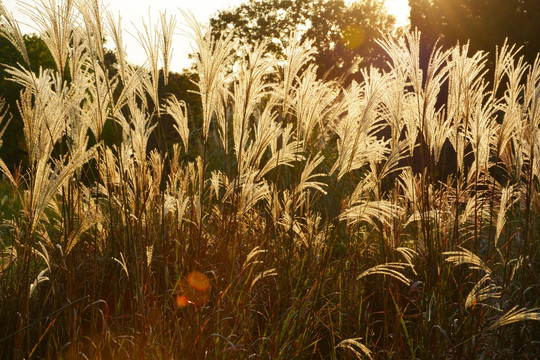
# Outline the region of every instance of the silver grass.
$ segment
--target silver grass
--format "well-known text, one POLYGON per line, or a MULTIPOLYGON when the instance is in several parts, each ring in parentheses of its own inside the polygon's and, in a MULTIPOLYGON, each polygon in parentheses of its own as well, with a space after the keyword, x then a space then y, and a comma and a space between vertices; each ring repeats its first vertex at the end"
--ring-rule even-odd
POLYGON ((68 57, 68 62, 72 86, 73 87, 78 86, 74 84, 86 83, 91 76, 91 61, 89 53, 89 47, 87 39, 83 29, 77 26, 72 33, 73 40, 72 41, 72 46, 69 50, 68 57))
POLYGON ((535 154, 532 160, 533 166, 533 176, 539 178, 540 172, 540 156, 537 155, 540 153, 540 136, 538 127, 540 126, 540 56, 537 57, 529 69, 527 76, 523 94, 524 110, 523 109, 525 119, 526 127, 529 133, 530 139, 529 152, 535 154))
POLYGON ((65 105, 67 108, 67 112, 66 116, 68 120, 68 125, 64 131, 67 138, 67 147, 69 152, 77 152, 79 148, 86 148, 88 141, 88 132, 92 124, 91 119, 87 114, 82 105, 88 98, 88 91, 89 85, 82 76, 71 83, 65 94, 66 100, 65 105))
POLYGON ((310 66, 301 76, 297 90, 295 92, 295 98, 292 106, 296 115, 299 134, 298 139, 303 141, 305 146, 312 141, 312 136, 319 138, 323 136, 328 122, 333 123, 334 119, 327 119, 328 116, 333 113, 337 103, 337 98, 340 92, 336 89, 335 84, 319 81, 316 74, 317 66, 310 66), (313 134, 317 124, 320 127, 318 133, 313 134))
POLYGON ((523 57, 521 57, 515 62, 510 62, 505 71, 507 80, 506 84, 507 86, 507 90, 504 95, 503 100, 507 108, 508 107, 512 107, 518 104, 523 105, 521 102, 526 83, 525 84, 526 75, 530 68, 530 65, 524 62, 523 57))
POLYGON ((45 276, 45 275, 48 271, 48 269, 43 269, 37 276, 35 280, 30 285, 28 296, 29 297, 31 297, 35 290, 38 285, 43 282, 48 281, 49 281, 49 277, 45 276))
MULTIPOLYGON (((119 114, 121 109, 129 103, 127 102, 133 101, 134 97, 141 101, 143 107, 147 108, 145 88, 143 84, 144 80, 148 75, 144 67, 136 67, 126 64, 124 71, 125 71, 122 90, 115 103, 111 111, 111 115, 116 116, 119 114)), ((115 88, 113 86, 111 90, 115 88)))
POLYGON ((259 172, 259 178, 265 175, 270 171, 275 168, 282 165, 289 166, 293 166, 293 162, 302 161, 304 157, 301 155, 302 143, 294 139, 293 128, 293 124, 288 124, 283 131, 280 137, 274 137, 270 143, 271 156, 259 172), (278 146, 279 142, 281 142, 281 146, 278 146))
POLYGON ((494 330, 502 326, 503 326, 518 322, 531 320, 540 321, 540 308, 534 308, 530 309, 520 308, 518 310, 518 306, 514 306, 514 307, 504 314, 496 321, 489 327, 489 330, 494 330))
POLYGON ((278 72, 281 76, 280 86, 276 88, 275 94, 281 101, 282 106, 281 115, 282 118, 286 118, 289 114, 294 96, 294 92, 298 83, 300 72, 311 60, 316 51, 315 47, 311 46, 311 41, 301 42, 299 33, 294 32, 290 34, 287 44, 283 48, 283 53, 285 58, 283 63, 278 63, 279 68, 278 72))
POLYGON ((336 348, 345 348, 351 350, 355 355, 358 359, 364 359, 362 358, 366 357, 369 359, 373 359, 371 355, 371 351, 363 344, 360 342, 363 338, 355 338, 353 339, 347 339, 340 342, 340 343, 336 345, 336 348))
POLYGON ((185 150, 187 153, 189 142, 188 114, 186 105, 184 101, 179 101, 174 95, 170 95, 166 101, 164 107, 164 111, 173 117, 175 124, 175 128, 179 135, 182 141, 185 150))
POLYGON ((237 200, 238 212, 241 215, 245 214, 255 206, 260 201, 266 198, 270 190, 268 184, 264 179, 259 181, 256 180, 259 171, 254 170, 246 172, 240 176, 236 177, 235 181, 228 182, 229 186, 225 189, 225 193, 222 200, 232 199, 232 194, 237 192, 239 192, 237 200))
POLYGON ((494 240, 495 249, 499 249, 498 244, 499 238, 501 234, 507 218, 507 211, 518 199, 515 195, 513 186, 509 186, 501 190, 500 202, 499 203, 499 208, 497 212, 496 229, 494 240))
MULTIPOLYGON (((253 128, 253 140, 247 147, 242 158, 238 159, 239 165, 239 172, 243 173, 244 169, 253 168, 260 169, 265 155, 273 141, 281 136, 284 131, 281 125, 276 120, 278 114, 273 111, 275 103, 271 100, 270 100, 261 113, 256 115, 255 114, 253 128)), ((261 179, 265 174, 262 170, 257 179, 257 180, 261 179)))
POLYGON ((111 98, 109 90, 114 90, 117 85, 117 81, 109 81, 106 74, 101 67, 94 68, 94 73, 91 80, 89 79, 92 83, 88 88, 88 92, 86 100, 82 106, 84 112, 90 121, 89 126, 97 141, 101 141, 102 139, 104 125, 110 114, 111 98))
POLYGON ((121 122, 123 129, 129 144, 131 145, 137 162, 144 165, 147 155, 147 146, 149 138, 153 130, 158 124, 150 125, 150 118, 146 109, 140 107, 134 102, 129 102, 129 108, 131 117, 129 121, 120 116, 119 119, 123 119, 121 122))
POLYGON ((421 220, 429 219, 435 222, 439 226, 443 225, 443 215, 448 215, 451 213, 438 209, 433 209, 427 211, 421 212, 423 211, 417 211, 412 214, 407 220, 404 226, 406 226, 413 222, 423 221, 421 220))
POLYGON ((524 131, 525 125, 522 120, 522 115, 520 106, 514 106, 516 105, 504 109, 503 119, 498 129, 496 142, 493 146, 492 152, 503 162, 508 170, 513 168, 520 169, 516 172, 520 174, 523 161, 523 148, 520 140, 520 146, 517 147, 513 146, 516 142, 516 140, 522 136, 524 131))
POLYGON ((167 159, 167 154, 162 155, 161 152, 156 149, 152 149, 149 154, 147 158, 147 162, 149 166, 151 180, 150 184, 152 185, 150 188, 149 199, 153 200, 153 196, 160 194, 160 186, 162 181, 162 177, 164 173, 164 166, 167 159))
POLYGON ((160 45, 163 68, 164 84, 166 85, 168 84, 168 80, 170 68, 170 65, 172 61, 172 37, 173 37, 177 22, 175 16, 171 16, 167 18, 166 12, 160 12, 161 38, 160 45))
MULTIPOLYGON (((104 151, 100 152, 99 167, 99 172, 100 176, 106 183, 116 187, 122 183, 122 173, 119 166, 118 162, 122 162, 120 163, 127 168, 131 167, 129 163, 133 161, 131 155, 130 150, 123 148, 121 151, 121 156, 116 162, 116 157, 113 152, 113 149, 106 147, 104 151)), ((109 192, 105 190, 102 194, 106 194, 109 192)))
POLYGON ((346 220, 351 224, 359 223, 364 221, 371 224, 375 224, 379 222, 387 226, 391 225, 391 220, 398 217, 402 211, 400 207, 386 200, 373 201, 364 199, 351 199, 350 204, 339 216, 340 220, 346 220))
POLYGON ((112 259, 122 266, 122 268, 128 279, 129 279, 130 275, 128 268, 127 262, 124 256, 123 252, 120 252, 120 259, 113 257, 112 259))
POLYGON ((469 250, 468 250, 460 246, 458 251, 451 251, 443 252, 443 256, 446 256, 445 261, 453 265, 454 266, 458 266, 464 264, 468 265, 471 269, 484 271, 487 274, 491 274, 492 272, 490 268, 475 254, 469 250))
POLYGON ((377 187, 376 178, 375 174, 372 172, 368 172, 357 184, 353 192, 349 197, 349 204, 353 202, 353 199, 357 199, 359 201, 368 197, 373 190, 377 187))
POLYGON ((540 123, 540 55, 536 57, 534 63, 530 67, 527 76, 524 91, 524 97, 523 101, 526 108, 526 112, 528 123, 533 125, 540 123))
POLYGON ((220 199, 220 191, 222 187, 226 187, 227 185, 224 184, 228 182, 228 178, 225 174, 218 170, 214 171, 213 170, 209 180, 210 182, 210 187, 212 190, 214 194, 216 199, 220 199))
POLYGON ((418 275, 414 267, 413 260, 414 258, 418 257, 419 254, 414 250, 410 248, 406 247, 398 247, 394 249, 399 253, 399 254, 403 256, 407 264, 410 264, 410 268, 415 275, 418 275))
POLYGON ((452 51, 449 63, 447 113, 447 117, 452 123, 453 130, 448 138, 457 153, 456 157, 458 168, 463 175, 464 171, 463 164, 464 153, 466 146, 465 140, 470 111, 474 107, 474 103, 481 100, 479 89, 482 88, 483 77, 487 71, 485 67, 487 54, 479 51, 472 56, 468 56, 469 44, 454 47, 452 51))
POLYGON ((528 152, 530 152, 532 142, 522 140, 529 138, 528 135, 535 137, 538 130, 531 124, 527 123, 527 114, 523 104, 524 86, 523 82, 529 66, 523 63, 523 59, 521 58, 516 62, 510 61, 504 70, 506 81, 506 90, 498 106, 503 112, 503 119, 498 132, 498 138, 493 143, 494 151, 498 156, 500 152, 509 152, 502 156, 505 160, 513 162, 509 168, 516 168, 518 174, 520 173, 524 162, 529 160, 528 152))
POLYGON ((126 84, 126 72, 125 68, 126 64, 126 53, 125 46, 123 42, 123 32, 121 22, 121 16, 119 13, 117 19, 115 19, 113 13, 107 10, 106 17, 106 21, 105 25, 107 33, 112 39, 115 46, 115 55, 117 59, 119 67, 119 73, 123 83, 126 84))
MULTIPOLYGON (((460 224, 463 225, 468 224, 466 223, 474 224, 474 217, 477 216, 485 218, 489 218, 490 214, 489 203, 484 193, 480 192, 472 192, 467 198, 463 212, 460 214, 458 219, 460 224)), ((473 173, 473 177, 476 175, 473 173)))
POLYGON ((319 152, 312 158, 308 158, 306 161, 305 166, 300 176, 300 180, 295 190, 296 192, 301 193, 306 191, 309 189, 313 189, 318 191, 326 195, 327 193, 325 190, 326 184, 320 181, 314 180, 317 178, 326 177, 327 175, 323 173, 314 173, 315 169, 323 162, 324 158, 319 152))
MULTIPOLYGON (((228 125, 232 111, 229 101, 231 97, 231 93, 227 87, 221 87, 217 94, 215 99, 216 105, 215 112, 217 120, 218 126, 218 135, 225 153, 229 154, 229 132, 228 125)), ((224 77, 226 76, 223 73, 219 76, 224 77)), ((226 80, 221 80, 224 82, 226 80)))
POLYGON ((192 209, 195 216, 194 222, 200 230, 201 229, 203 217, 202 208, 202 193, 205 185, 204 178, 205 166, 202 157, 198 156, 194 164, 188 164, 187 175, 190 180, 191 194, 192 194, 191 199, 192 203, 191 204, 192 209))
POLYGON ((30 62, 25 43, 24 38, 20 29, 19 23, 15 20, 13 16, 1 2, 0 5, 0 36, 2 36, 8 40, 22 56, 26 66, 30 68, 30 62))
POLYGON ((400 173, 404 170, 411 167, 407 165, 401 165, 406 158, 410 155, 408 145, 406 141, 402 141, 398 143, 394 142, 388 155, 385 160, 380 164, 371 160, 370 167, 373 174, 375 175, 377 183, 381 183, 384 179, 391 175, 395 173, 400 173))
POLYGON ((76 0, 78 9, 83 21, 85 36, 89 53, 92 61, 97 60, 99 65, 94 63, 93 68, 100 67, 105 71, 105 52, 104 41, 106 37, 106 33, 104 27, 103 20, 105 17, 103 14, 103 7, 99 0, 76 0))
POLYGON ((51 264, 51 258, 46 246, 45 246, 43 241, 39 241, 38 244, 40 248, 40 249, 35 248, 34 251, 40 258, 42 258, 50 273, 52 269, 51 264))
MULTIPOLYGON (((382 105, 380 109, 381 115, 389 123, 391 130, 391 146, 394 148, 404 130, 406 131, 417 130, 406 126, 404 119, 406 87, 407 85, 403 74, 394 70, 393 69, 387 81, 388 83, 388 87, 381 97, 382 105)), ((411 151, 414 144, 411 144, 411 151)), ((415 134, 413 138, 417 138, 415 134)))
POLYGON ((354 82, 348 90, 344 92, 344 100, 347 104, 347 115, 335 125, 335 132, 339 138, 337 145, 338 157, 330 172, 338 171, 338 180, 347 173, 358 169, 372 161, 381 161, 389 151, 387 147, 388 140, 378 139, 374 134, 383 126, 378 120, 377 106, 380 102, 381 96, 386 87, 386 75, 382 75, 372 67, 369 71, 363 70, 365 81, 361 86, 354 82))
POLYGON ((423 72, 420 67, 420 32, 416 29, 414 32, 408 33, 401 37, 397 38, 387 36, 377 41, 382 48, 391 58, 391 66, 394 72, 399 73, 413 88, 413 92, 419 95, 422 91, 423 78, 424 78, 423 72))
POLYGON ((39 5, 31 5, 24 2, 21 11, 29 17, 37 27, 38 32, 51 53, 57 67, 58 72, 63 76, 65 73, 66 62, 72 40, 73 26, 76 22, 75 20, 76 14, 73 0, 61 0, 58 2, 55 0, 40 0, 39 5))
POLYGON ((292 166, 293 162, 303 160, 304 157, 300 154, 301 147, 301 143, 295 140, 293 135, 293 125, 291 124, 284 128, 276 120, 278 114, 274 111, 275 99, 270 99, 261 114, 254 115, 253 132, 253 140, 249 142, 245 148, 242 156, 238 160, 238 170, 240 175, 253 170, 258 169, 257 181, 261 179, 270 171, 280 165, 292 166), (269 158, 264 157, 269 149, 269 158), (263 159, 267 160, 263 167, 263 159), (278 147, 278 140, 282 141, 278 147))
POLYGON ((404 169, 399 175, 399 181, 400 187, 404 194, 404 198, 414 204, 420 204, 419 198, 421 193, 422 193, 420 176, 418 173, 417 175, 413 174, 412 169, 409 167, 404 169))
POLYGON ((451 131, 451 124, 449 119, 444 116, 443 111, 436 111, 436 102, 443 84, 448 77, 448 68, 446 65, 450 55, 450 50, 443 51, 437 46, 431 53, 425 78, 425 83, 422 90, 416 89, 418 96, 418 114, 421 121, 419 125, 424 137, 431 152, 438 162, 441 150, 444 143, 448 137, 451 131))
MULTIPOLYGON (((0 131, 0 149, 2 145, 2 138, 4 133, 12 118, 11 114, 7 117, 9 109, 6 105, 5 99, 0 98, 0 124, 4 123, 0 131)), ((16 185, 16 182, 12 175, 10 170, 2 159, 0 159, 0 171, 7 177, 11 184, 16 185)))
POLYGON ((261 43, 248 52, 245 60, 236 65, 237 69, 234 74, 233 95, 232 93, 233 105, 232 121, 234 149, 239 162, 242 156, 249 138, 250 119, 256 108, 268 93, 272 85, 265 82, 265 76, 270 70, 271 63, 265 55, 266 51, 266 45, 261 43))
POLYGON ((256 246, 247 254, 246 259, 243 264, 242 268, 246 268, 248 266, 260 263, 263 261, 257 260, 259 254, 263 254, 267 252, 267 250, 261 249, 260 246, 256 246))
POLYGON ((502 288, 498 286, 493 283, 489 274, 485 274, 483 278, 478 281, 471 290, 469 294, 467 295, 465 303, 465 309, 468 309, 477 305, 489 305, 485 303, 488 300, 495 300, 500 298, 502 288))
POLYGON ((374 275, 387 275, 396 279, 400 281, 409 286, 410 286, 412 282, 410 279, 400 272, 408 268, 413 269, 415 268, 412 264, 408 263, 391 262, 374 266, 363 272, 357 277, 357 281, 358 280, 367 276, 374 275))
POLYGON ((402 120, 405 131, 405 141, 407 142, 409 149, 409 153, 413 153, 416 146, 418 146, 418 136, 420 133, 420 121, 418 113, 417 95, 413 92, 408 92, 404 94, 403 101, 403 105, 402 120))
POLYGON ((55 161, 54 164, 49 163, 47 158, 40 158, 34 169, 35 172, 32 187, 32 194, 29 206, 30 214, 30 228, 32 232, 35 229, 43 212, 57 193, 67 182, 76 171, 91 158, 94 156, 94 148, 88 150, 79 149, 79 151, 70 155, 69 159, 63 159, 59 161, 55 161))
POLYGON ((314 250, 318 253, 325 247, 327 240, 328 232, 329 228, 327 226, 323 226, 321 216, 318 214, 314 214, 310 215, 306 213, 304 216, 295 216, 294 220, 288 211, 284 211, 284 212, 277 224, 281 225, 284 231, 288 231, 292 230, 295 234, 299 241, 295 238, 296 247, 304 246, 302 247, 308 247, 314 250))
POLYGON ((63 244, 64 255, 68 255, 81 239, 81 236, 86 233, 91 229, 95 228, 95 226, 103 222, 104 218, 100 208, 97 206, 91 193, 91 189, 84 187, 82 184, 79 189, 81 195, 74 201, 74 207, 80 209, 78 216, 78 221, 76 225, 69 233, 63 244))
POLYGON ((271 269, 262 271, 262 272, 255 276, 251 283, 250 287, 250 291, 252 289, 255 284, 261 280, 269 277, 273 277, 278 275, 275 268, 273 268, 271 269))
MULTIPOLYGON (((493 147, 492 144, 497 144, 497 133, 499 126, 495 120, 495 115, 496 109, 492 103, 492 99, 488 98, 484 103, 477 101, 470 110, 466 139, 471 145, 475 161, 474 164, 474 171, 477 181, 479 176, 490 168, 489 156, 493 147)), ((480 91, 485 92, 485 87, 480 91)))
POLYGON ((496 57, 494 69, 494 74, 493 87, 494 85, 493 93, 497 93, 498 87, 501 83, 503 77, 507 71, 508 66, 512 63, 521 49, 522 48, 515 45, 508 45, 508 39, 506 39, 501 47, 497 47, 495 55, 496 57))
MULTIPOLYGON (((148 13, 148 23, 142 18, 142 31, 136 26, 137 38, 145 52, 147 57, 147 65, 149 66, 150 74, 149 78, 146 77, 142 78, 145 89, 151 97, 159 116, 160 116, 159 89, 159 56, 162 45, 162 37, 170 36, 167 34, 163 34, 162 29, 155 25, 152 25, 150 17, 150 13, 148 13)), ((170 56, 170 53, 165 55, 170 56)))
POLYGON ((509 265, 510 264, 513 262, 515 262, 512 268, 509 279, 510 281, 513 280, 516 273, 523 265, 529 262, 529 256, 519 256, 517 259, 513 259, 509 261, 509 265))
MULTIPOLYGON (((23 130, 28 151, 30 164, 33 164, 41 160, 49 158, 57 141, 61 138, 68 125, 68 104, 64 101, 63 94, 51 91, 54 82, 50 72, 45 71, 37 79, 32 73, 31 77, 37 82, 37 89, 34 89, 34 96, 29 89, 22 93, 19 104, 19 110, 24 125, 23 130)), ((12 73, 15 77, 19 74, 12 73)))
POLYGON ((209 30, 204 33, 200 25, 192 14, 181 11, 187 24, 191 28, 191 33, 186 33, 195 41, 197 53, 195 63, 199 77, 198 86, 201 97, 203 117, 202 130, 204 139, 207 140, 211 120, 216 110, 216 100, 220 94, 221 89, 225 84, 227 80, 223 74, 227 71, 227 67, 232 61, 234 52, 237 42, 233 38, 232 32, 217 39, 213 38, 209 30))
POLYGON ((186 221, 186 216, 185 216, 189 210, 189 207, 191 199, 187 198, 188 197, 182 198, 175 197, 174 199, 176 203, 175 205, 176 213, 176 219, 179 225, 186 221))
POLYGON ((415 126, 422 132, 430 150, 438 161, 442 146, 449 135, 451 128, 450 120, 443 117, 441 111, 436 111, 436 102, 442 85, 448 77, 448 68, 447 63, 450 56, 450 50, 443 51, 441 47, 435 46, 431 53, 425 73, 420 67, 420 33, 415 31, 397 39, 386 37, 378 42, 392 59, 392 69, 394 74, 405 79, 412 88, 412 92, 408 94, 410 107, 407 127, 409 138, 412 152, 412 146, 416 141, 415 126))

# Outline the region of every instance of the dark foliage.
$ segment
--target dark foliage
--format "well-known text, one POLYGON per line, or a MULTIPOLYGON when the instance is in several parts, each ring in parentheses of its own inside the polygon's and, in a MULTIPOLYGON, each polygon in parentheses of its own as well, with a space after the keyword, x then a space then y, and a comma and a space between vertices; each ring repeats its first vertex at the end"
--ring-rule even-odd
POLYGON ((439 37, 441 43, 446 46, 455 45, 458 41, 463 44, 470 40, 471 51, 483 50, 494 52, 496 47, 501 45, 507 37, 509 42, 525 46, 522 53, 527 61, 532 63, 535 59, 540 48, 540 39, 537 34, 540 27, 540 2, 536 0, 408 0, 411 8, 410 19, 412 28, 418 28, 426 41, 426 46, 431 46, 439 37))

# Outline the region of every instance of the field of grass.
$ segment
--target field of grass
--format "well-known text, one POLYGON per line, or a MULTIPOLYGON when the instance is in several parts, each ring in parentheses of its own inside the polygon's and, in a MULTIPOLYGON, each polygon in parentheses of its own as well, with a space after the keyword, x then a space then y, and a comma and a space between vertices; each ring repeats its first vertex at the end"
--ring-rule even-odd
POLYGON ((4 73, 23 87, 17 109, 1 108, 5 125, 13 112, 21 113, 29 166, 23 171, 14 171, 1 162, 4 181, 0 186, 0 359, 534 359, 540 356, 540 63, 524 64, 517 47, 503 45, 493 54, 469 53, 467 45, 431 50, 428 66, 420 68, 420 34, 412 32, 400 38, 381 38, 380 44, 390 59, 388 69, 363 68, 362 81, 349 84, 318 79, 310 61, 313 49, 293 36, 284 43, 284 59, 267 57, 264 45, 239 51, 231 35, 214 39, 188 14, 183 14, 183 26, 165 14, 154 24, 147 24, 139 34, 148 54, 148 66, 137 68, 125 62, 120 24, 93 1, 64 2, 56 9, 34 9, 33 17, 56 62, 56 69, 32 73, 18 24, 0 4, 1 34, 11 40, 26 61, 4 73), (172 96, 158 96, 170 63, 170 35, 177 27, 189 33, 197 44, 196 66, 202 118, 192 118, 190 105, 172 96), (112 76, 104 65, 104 35, 113 37, 118 73, 112 76), (115 131, 120 142, 103 141, 105 128, 115 131))

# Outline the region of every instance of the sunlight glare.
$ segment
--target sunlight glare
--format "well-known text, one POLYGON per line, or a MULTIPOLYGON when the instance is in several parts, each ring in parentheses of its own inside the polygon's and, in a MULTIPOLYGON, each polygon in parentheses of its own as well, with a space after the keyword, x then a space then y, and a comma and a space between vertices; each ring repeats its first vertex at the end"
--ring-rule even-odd
POLYGON ((197 271, 194 271, 187 275, 187 281, 190 286, 196 290, 200 292, 205 292, 209 290, 210 286, 210 282, 208 278, 203 274, 197 271))
POLYGON ((385 0, 385 4, 388 10, 388 12, 396 18, 396 26, 400 27, 405 26, 409 24, 409 16, 410 8, 408 4, 408 0, 385 0))

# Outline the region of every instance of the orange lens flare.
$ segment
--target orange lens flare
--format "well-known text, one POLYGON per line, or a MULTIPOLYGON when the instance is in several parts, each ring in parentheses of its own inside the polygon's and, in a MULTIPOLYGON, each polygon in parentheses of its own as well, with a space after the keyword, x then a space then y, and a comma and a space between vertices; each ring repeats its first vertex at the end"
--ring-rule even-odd
POLYGON ((211 285, 209 279, 203 274, 197 271, 192 271, 194 272, 189 273, 187 277, 187 281, 190 286, 194 289, 200 292, 205 292, 209 290, 211 285))
POLYGON ((180 280, 177 288, 178 294, 175 299, 177 307, 183 308, 191 304, 197 306, 202 306, 209 300, 209 291, 211 287, 210 280, 203 274, 197 271, 193 271, 188 274, 186 278, 180 280))
POLYGON ((176 298, 176 302, 177 306, 181 308, 185 307, 189 304, 189 300, 186 296, 182 295, 178 295, 176 298))

